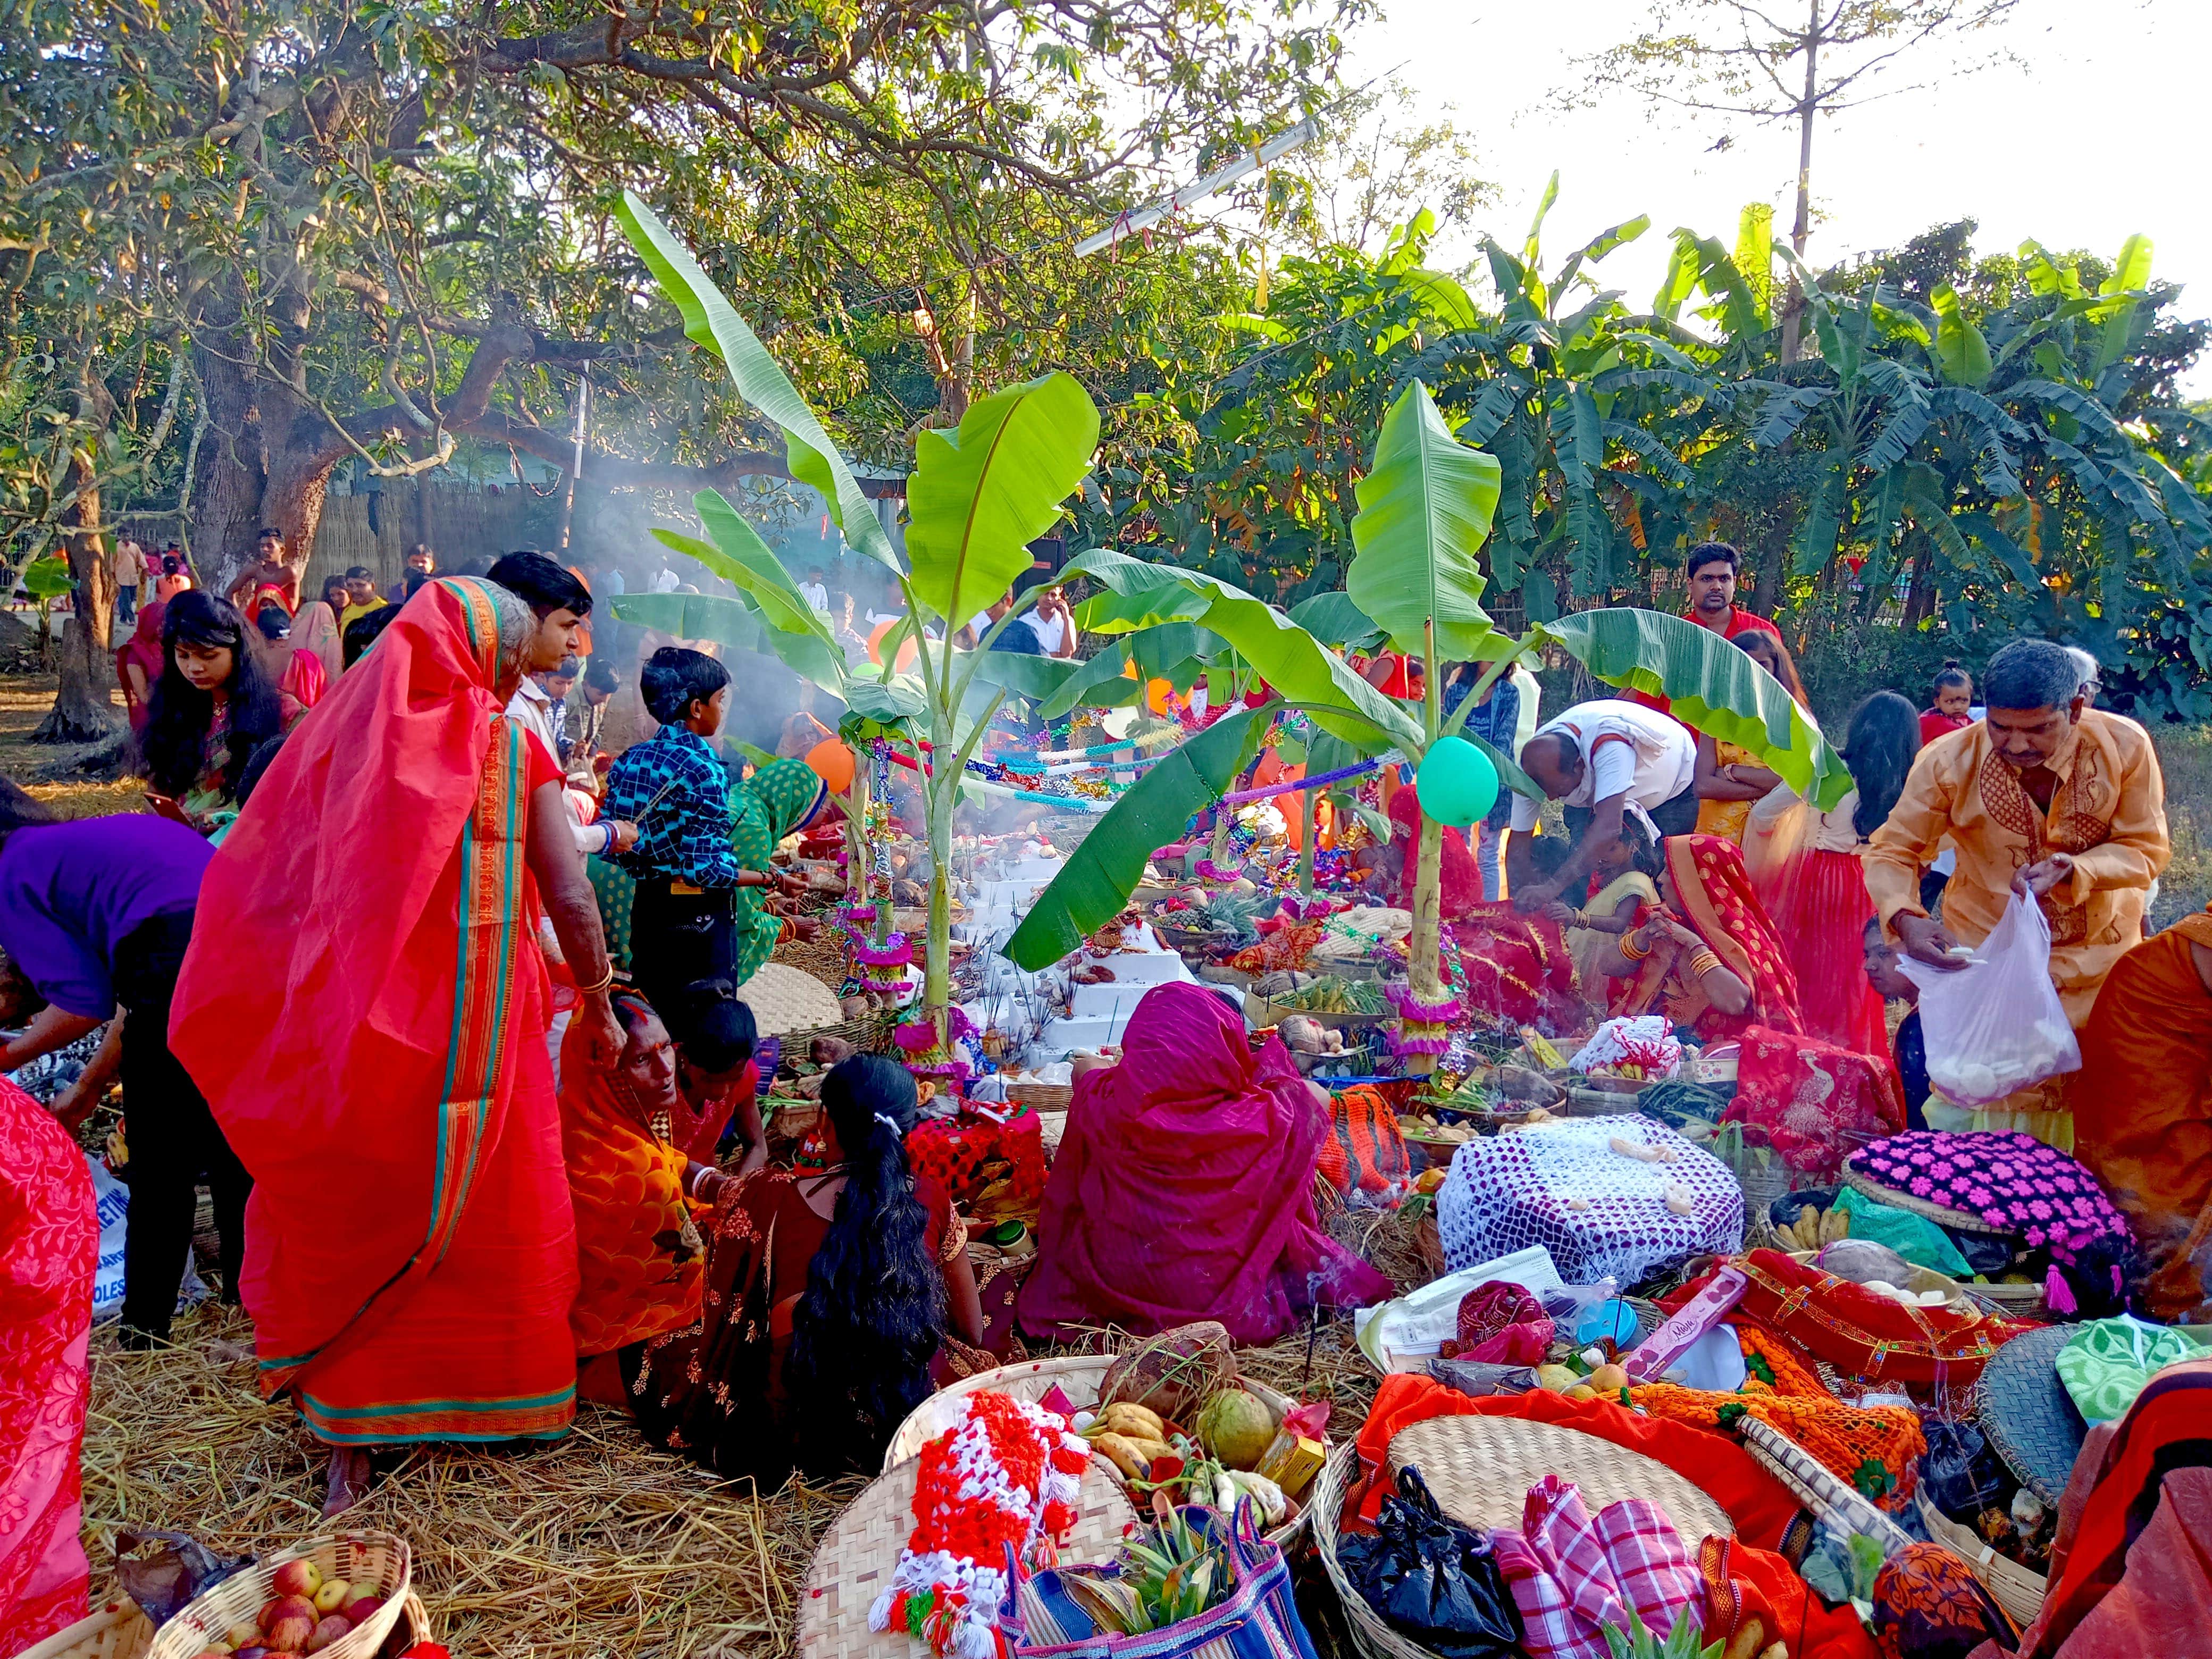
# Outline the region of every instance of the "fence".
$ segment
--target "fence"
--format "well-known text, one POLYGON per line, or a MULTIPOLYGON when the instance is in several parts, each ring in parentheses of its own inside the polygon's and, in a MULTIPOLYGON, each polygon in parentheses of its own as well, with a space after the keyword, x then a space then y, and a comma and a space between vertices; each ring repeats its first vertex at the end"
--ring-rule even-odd
POLYGON ((360 565, 374 572, 381 587, 397 584, 404 577, 405 550, 420 541, 435 550, 441 569, 450 570, 467 559, 493 559, 517 546, 547 546, 557 535, 557 499, 539 496, 520 485, 459 489, 426 480, 389 479, 379 494, 331 494, 327 499, 302 585, 305 593, 318 593, 325 577, 360 565))

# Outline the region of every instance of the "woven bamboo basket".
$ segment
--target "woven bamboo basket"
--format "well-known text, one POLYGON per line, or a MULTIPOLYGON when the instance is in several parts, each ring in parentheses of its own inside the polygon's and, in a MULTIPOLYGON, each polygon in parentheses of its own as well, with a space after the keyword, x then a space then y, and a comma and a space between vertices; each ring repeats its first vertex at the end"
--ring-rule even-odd
POLYGON ((1637 1096, 1633 1093, 1599 1088, 1577 1084, 1567 1087, 1564 1115, 1570 1117, 1590 1117, 1634 1113, 1637 1109, 1637 1096))
POLYGON ((133 1603, 126 1601, 110 1606, 70 1625, 18 1655, 16 1659, 140 1659, 150 1644, 155 1632, 151 1620, 133 1603))
POLYGON ((1886 1559, 1914 1541, 1897 1523, 1823 1465, 1811 1453, 1761 1419, 1747 1415, 1739 1424, 1745 1445, 1753 1458, 1819 1517, 1844 1529, 1875 1538, 1882 1547, 1886 1559))
POLYGON ((1393 1482, 1406 1467, 1417 1468, 1444 1513, 1465 1525, 1487 1529, 1521 1525, 1527 1491, 1550 1473, 1576 1484, 1590 1513, 1622 1498, 1644 1498, 1659 1504, 1684 1539, 1734 1535, 1733 1522, 1718 1502, 1659 1461, 1565 1425, 1509 1418, 1474 1415, 1438 1417, 1412 1425, 1390 1440, 1384 1472, 1393 1482))
POLYGON ((781 1052, 791 1060, 805 1060, 816 1037, 837 1037, 851 1043, 857 1053, 884 1053, 891 1045, 891 1033, 896 1023, 890 1014, 876 1014, 862 1018, 784 1032, 781 1052))
POLYGON ((1966 1288, 1972 1296, 1989 1304, 1994 1311, 2007 1318, 2015 1320, 2041 1319, 2049 1313, 2045 1287, 2042 1283, 2014 1284, 1989 1282, 1968 1285, 1966 1288))
MULTIPOLYGON (((950 1425, 960 1399, 970 1393, 989 1389, 1028 1401, 1040 1401, 1056 1385, 1078 1408, 1095 1405, 1113 1356, 1070 1356, 1054 1358, 1018 1362, 957 1381, 926 1400, 903 1422, 887 1448, 885 1470, 917 1457, 927 1443, 950 1425)), ((1263 1383, 1244 1378, 1240 1385, 1263 1402, 1279 1422, 1297 1402, 1263 1383)), ((1303 1510, 1266 1534, 1273 1542, 1287 1547, 1302 1534, 1305 1518, 1303 1510)))
MULTIPOLYGON (((867 1486, 824 1534, 813 1558, 799 1605, 796 1644, 802 1659, 907 1659, 929 1651, 899 1629, 877 1633, 866 1626, 870 1607, 888 1584, 915 1522, 912 1510, 919 1463, 908 1458, 867 1486)), ((1115 1556, 1125 1528, 1134 1524, 1135 1513, 1121 1487, 1094 1462, 1081 1478, 1080 1518, 1059 1556, 1060 1565, 1103 1565, 1115 1556)))
POLYGON ((341 1577, 354 1584, 372 1583, 387 1600, 366 1622, 319 1651, 333 1659, 374 1659, 404 1612, 411 1582, 411 1559, 406 1541, 391 1534, 365 1531, 312 1540, 265 1559, 197 1598, 161 1629, 148 1650, 148 1659, 194 1659, 233 1627, 253 1624, 259 1611, 275 1595, 271 1580, 277 1567, 296 1559, 312 1559, 325 1578, 341 1577))
POLYGON ((1389 1627, 1346 1576, 1338 1555, 1341 1516, 1359 1466, 1356 1445, 1347 1442, 1327 1461, 1309 1498, 1308 1509, 1316 1549, 1328 1578, 1340 1601, 1352 1648, 1365 1659, 1435 1659, 1435 1656, 1389 1627))
POLYGON ((1073 1084, 1051 1084, 1037 1082, 1019 1082, 1007 1085, 1006 1097, 1009 1101, 1025 1104, 1039 1113, 1065 1113, 1072 1102, 1073 1084))
POLYGON ((1950 1520, 1929 1500, 1924 1488, 1915 1495, 1920 1515, 1931 1539, 1959 1553, 2006 1612, 2024 1627, 2032 1622, 2039 1612, 2047 1594, 2047 1577, 1997 1553, 1970 1528, 1950 1520))
POLYGON ((1247 992, 1243 1006, 1248 1023, 1255 1029, 1280 1024, 1285 1019, 1295 1017, 1310 1018, 1322 1028, 1351 1031, 1381 1026, 1395 1021, 1398 1016, 1391 1012, 1338 1012, 1301 1008, 1247 992))

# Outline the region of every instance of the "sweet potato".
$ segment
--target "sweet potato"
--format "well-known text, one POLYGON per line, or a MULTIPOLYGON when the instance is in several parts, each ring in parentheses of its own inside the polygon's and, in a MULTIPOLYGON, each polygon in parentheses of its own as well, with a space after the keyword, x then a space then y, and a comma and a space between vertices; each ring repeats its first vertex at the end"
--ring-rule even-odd
POLYGON ((1235 1373, 1230 1339, 1224 1328, 1216 1322, 1198 1322, 1148 1338, 1115 1359, 1101 1385, 1100 1410, 1121 1400, 1145 1406, 1164 1419, 1188 1421, 1207 1396, 1234 1382, 1235 1373))

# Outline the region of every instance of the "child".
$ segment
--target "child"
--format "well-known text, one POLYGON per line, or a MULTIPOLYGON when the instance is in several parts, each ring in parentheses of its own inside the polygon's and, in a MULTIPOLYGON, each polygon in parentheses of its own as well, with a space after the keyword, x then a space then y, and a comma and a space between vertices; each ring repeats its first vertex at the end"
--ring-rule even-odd
POLYGON ((1971 677, 1957 659, 1948 659, 1932 684, 1931 707, 1921 713, 1918 720, 1923 746, 1953 732, 1964 729, 1972 723, 1969 713, 1972 695, 1971 677))
MULTIPOLYGON (((1565 940, 1575 960, 1577 982, 1585 1000, 1602 1010, 1609 1000, 1608 982, 1593 964, 1609 940, 1628 933, 1647 905, 1656 907, 1661 902, 1656 880, 1662 862, 1657 842, 1640 814, 1624 815, 1620 836, 1595 850, 1591 872, 1599 889, 1595 896, 1579 908, 1557 902, 1545 907, 1544 915, 1565 927, 1565 940)), ((1540 837, 1528 848, 1533 860, 1543 860, 1547 843, 1557 848, 1549 854, 1552 870, 1565 858, 1567 844, 1563 838, 1540 837)))
POLYGON ((1925 1129, 1924 1105, 1930 1091, 1920 1016, 1917 1006, 1919 988, 1899 969, 1897 952, 1884 936, 1879 917, 1866 922, 1863 937, 1863 969, 1869 985, 1887 1000, 1902 1000, 1910 1008, 1893 1038, 1893 1063, 1902 1085, 1907 1129, 1925 1129))

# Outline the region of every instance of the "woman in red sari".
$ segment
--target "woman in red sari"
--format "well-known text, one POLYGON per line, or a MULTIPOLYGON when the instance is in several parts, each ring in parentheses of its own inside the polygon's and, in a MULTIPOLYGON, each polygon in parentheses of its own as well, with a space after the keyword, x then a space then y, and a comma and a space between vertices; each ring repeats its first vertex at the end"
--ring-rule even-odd
POLYGON ((1739 847, 1722 836, 1692 835, 1665 838, 1660 889, 1665 908, 1599 951, 1593 965, 1614 985, 1607 1012, 1617 1018, 1660 1012, 1706 1040, 1732 1036, 1753 1025, 1790 1032, 1802 1030, 1796 982, 1771 922, 1753 894, 1739 847))
POLYGON ((79 1536, 82 1516, 80 1457, 89 1389, 88 1342, 99 1224, 84 1157, 57 1120, 15 1083, 0 1078, 0 1653, 17 1653, 85 1615, 90 1567, 79 1536))
POLYGON ((574 1415, 575 1351, 567 1316, 577 1287, 576 1243, 547 1048, 548 985, 533 923, 542 907, 585 994, 574 1018, 590 1062, 611 1067, 623 1044, 606 994, 611 979, 592 893, 567 823, 557 763, 504 714, 537 620, 520 599, 484 581, 450 579, 416 598, 284 747, 206 873, 201 902, 223 923, 196 933, 176 993, 170 1039, 257 1184, 249 1206, 243 1297, 256 1322, 264 1394, 291 1397, 313 1433, 344 1453, 333 1460, 331 1513, 358 1495, 370 1446, 560 1437, 574 1415))

